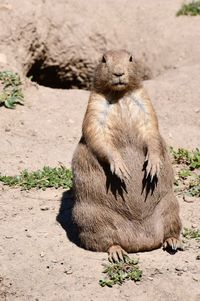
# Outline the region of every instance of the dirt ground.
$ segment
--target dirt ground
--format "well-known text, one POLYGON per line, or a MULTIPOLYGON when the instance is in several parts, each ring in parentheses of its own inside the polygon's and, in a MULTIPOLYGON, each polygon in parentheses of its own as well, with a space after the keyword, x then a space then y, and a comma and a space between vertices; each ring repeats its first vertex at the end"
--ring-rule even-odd
MULTIPOLYGON (((123 285, 110 288, 99 286, 98 280, 102 278, 102 265, 107 259, 107 254, 91 252, 81 249, 71 242, 58 220, 67 218, 67 212, 71 205, 70 199, 64 199, 63 189, 32 190, 28 192, 5 187, 0 183, 0 300, 13 301, 48 301, 82 300, 89 301, 113 300, 160 301, 195 301, 200 300, 200 261, 196 259, 200 252, 200 246, 197 241, 191 240, 185 244, 185 251, 171 255, 159 249, 148 253, 130 254, 139 258, 144 275, 140 283, 128 282, 123 285)), ((21 73, 24 83, 25 104, 12 111, 0 106, 0 134, 1 138, 0 149, 0 173, 14 176, 24 169, 34 170, 47 166, 58 166, 60 163, 69 167, 74 149, 80 137, 82 121, 90 91, 78 89, 56 89, 40 86, 25 79, 23 73, 27 68, 25 49, 31 48, 27 45, 28 39, 15 50, 16 42, 15 38, 6 39, 6 29, 12 27, 11 34, 19 28, 20 4, 22 5, 22 14, 36 18, 38 13, 33 14, 35 1, 30 1, 30 10, 27 3, 23 8, 23 1, 4 1, 0 6, 0 13, 4 19, 11 10, 15 16, 12 26, 0 27, 1 44, 0 49, 0 71, 10 67, 10 62, 14 62, 14 69, 21 73)), ((136 50, 143 49, 151 54, 147 60, 147 64, 153 71, 152 79, 144 82, 158 115, 161 132, 169 145, 191 149, 200 146, 200 62, 199 64, 200 42, 199 35, 200 17, 174 17, 182 1, 156 1, 149 7, 149 1, 135 1, 136 11, 132 3, 133 16, 139 23, 139 29, 133 28, 133 39, 138 37, 140 29, 141 42, 136 45, 136 50)), ((179 199, 183 227, 200 228, 200 200, 195 198, 186 203, 181 195, 179 199)), ((99 15, 112 7, 116 9, 115 22, 120 16, 120 1, 103 1, 102 9, 95 18, 102 21, 99 15)), ((103 46, 116 47, 115 41, 106 37, 106 44, 97 36, 97 40, 92 40, 89 52, 93 49, 99 53, 103 46)), ((70 51, 69 40, 58 39, 56 43, 53 38, 58 25, 49 28, 54 50, 61 44, 70 51)), ((111 32, 119 41, 122 35, 126 35, 122 19, 120 19, 119 32, 111 27, 111 32)), ((65 13, 70 1, 59 1, 54 12, 58 19, 61 8, 65 5, 65 13)), ((78 44, 72 43, 71 38, 78 30, 78 22, 70 34, 70 43, 78 48, 78 44)), ((70 10, 77 10, 77 3, 84 7, 83 1, 75 1, 70 10)), ((98 28, 90 26, 88 30, 101 31, 101 23, 98 28)), ((44 11, 44 17, 37 23, 49 20, 44 11)), ((131 13, 127 7, 128 22, 131 20, 131 13)), ((85 12, 92 16, 91 9, 87 7, 85 12)), ((44 5, 48 5, 47 1, 41 1, 40 8, 44 5)), ((125 44, 125 37, 122 45, 133 47, 130 43, 125 44)), ((29 33, 21 26, 24 35, 29 33)), ((94 7, 98 3, 90 1, 94 7)), ((22 41, 23 34, 17 41, 22 41)), ((82 43, 88 42, 86 37, 82 43)), ((55 59, 59 60, 59 54, 55 59)), ((60 54, 64 53, 61 48, 60 54)))

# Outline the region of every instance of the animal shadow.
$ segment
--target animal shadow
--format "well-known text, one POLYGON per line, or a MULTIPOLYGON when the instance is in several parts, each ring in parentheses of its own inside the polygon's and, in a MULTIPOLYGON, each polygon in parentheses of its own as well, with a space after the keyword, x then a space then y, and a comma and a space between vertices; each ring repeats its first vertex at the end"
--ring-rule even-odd
POLYGON ((64 192, 61 199, 61 203, 60 205, 59 212, 56 218, 57 221, 62 227, 64 229, 69 240, 76 244, 78 246, 80 246, 80 242, 78 238, 78 228, 76 224, 74 222, 72 216, 72 210, 74 206, 74 202, 73 189, 71 189, 69 190, 64 192))
POLYGON ((143 166, 144 176, 142 182, 142 190, 141 194, 144 194, 142 193, 146 192, 145 198, 145 202, 150 192, 151 195, 153 195, 153 193, 157 185, 158 181, 158 177, 155 175, 152 180, 150 175, 151 174, 147 175, 146 168, 148 162, 146 161, 145 161, 143 166))
POLYGON ((124 196, 124 192, 125 193, 127 194, 127 190, 125 182, 120 180, 116 175, 111 173, 110 169, 107 165, 103 165, 104 172, 106 176, 106 188, 107 194, 109 190, 111 191, 115 198, 116 200, 119 195, 125 202, 124 196))

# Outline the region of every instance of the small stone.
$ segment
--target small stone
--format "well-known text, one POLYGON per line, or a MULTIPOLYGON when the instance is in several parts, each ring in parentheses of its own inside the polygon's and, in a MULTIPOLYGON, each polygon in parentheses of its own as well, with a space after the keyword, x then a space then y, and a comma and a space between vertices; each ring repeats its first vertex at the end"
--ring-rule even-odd
POLYGON ((2 9, 7 10, 12 10, 13 8, 14 7, 10 4, 3 3, 5 4, 1 4, 0 7, 1 11, 2 9))
POLYGON ((31 238, 32 236, 29 234, 26 235, 27 238, 31 238))
POLYGON ((183 201, 189 203, 193 203, 194 202, 194 198, 187 195, 183 195, 183 201))
POLYGON ((195 113, 199 113, 200 112, 200 108, 196 108, 194 111, 195 113))
POLYGON ((149 277, 146 279, 150 279, 148 280, 153 281, 153 277, 149 277))
POLYGON ((68 123, 73 124, 74 122, 74 120, 70 119, 69 118, 68 123))
POLYGON ((200 255, 199 253, 196 257, 196 260, 200 260, 200 255))
POLYGON ((197 282, 199 281, 199 279, 193 276, 192 279, 197 282))
POLYGON ((191 225, 191 229, 192 228, 194 229, 198 227, 198 225, 194 223, 191 225))
POLYGON ((49 210, 49 207, 47 206, 43 206, 39 208, 41 209, 39 210, 45 211, 49 210))
POLYGON ((11 239, 14 237, 12 236, 7 235, 8 236, 4 236, 6 237, 4 238, 11 239))
POLYGON ((177 275, 180 276, 184 273, 182 272, 177 272, 177 275))
POLYGON ((40 258, 41 256, 43 258, 46 254, 46 253, 42 251, 40 254, 40 258))
POLYGON ((72 269, 70 267, 69 269, 64 271, 65 274, 69 275, 73 273, 72 269))
POLYGON ((186 272, 188 270, 187 267, 181 267, 177 266, 176 268, 175 266, 175 270, 179 272, 186 272))

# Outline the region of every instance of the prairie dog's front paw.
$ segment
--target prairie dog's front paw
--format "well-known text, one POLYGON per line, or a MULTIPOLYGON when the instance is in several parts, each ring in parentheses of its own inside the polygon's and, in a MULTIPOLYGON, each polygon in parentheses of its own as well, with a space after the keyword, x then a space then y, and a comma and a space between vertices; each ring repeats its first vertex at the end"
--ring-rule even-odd
POLYGON ((113 159, 110 164, 110 168, 111 172, 118 176, 121 180, 128 180, 130 178, 130 174, 128 169, 125 163, 124 163, 122 158, 116 158, 118 159, 113 159))
POLYGON ((150 174, 151 180, 152 181, 154 177, 155 176, 159 177, 158 176, 160 172, 161 166, 162 168, 162 163, 160 159, 157 155, 153 155, 147 154, 145 161, 147 161, 146 172, 146 176, 147 178, 150 174))

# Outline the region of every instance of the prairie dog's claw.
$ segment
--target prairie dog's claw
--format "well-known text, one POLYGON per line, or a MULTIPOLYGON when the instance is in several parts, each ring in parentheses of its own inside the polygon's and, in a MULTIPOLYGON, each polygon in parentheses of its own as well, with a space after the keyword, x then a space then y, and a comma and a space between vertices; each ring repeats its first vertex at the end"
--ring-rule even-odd
POLYGON ((127 167, 123 161, 122 159, 120 160, 115 160, 117 161, 113 160, 113 161, 110 165, 110 169, 112 173, 116 174, 121 180, 129 180, 131 176, 129 171, 127 167))
POLYGON ((108 251, 108 260, 113 263, 117 263, 121 261, 122 262, 126 262, 127 258, 129 258, 129 257, 126 251, 122 249, 119 245, 114 245, 110 247, 108 251))
POLYGON ((161 167, 162 167, 162 163, 160 159, 159 158, 159 157, 147 155, 145 159, 146 162, 147 160, 146 173, 146 179, 150 174, 151 182, 152 182, 154 177, 159 175, 161 167))

